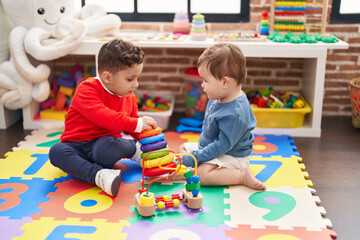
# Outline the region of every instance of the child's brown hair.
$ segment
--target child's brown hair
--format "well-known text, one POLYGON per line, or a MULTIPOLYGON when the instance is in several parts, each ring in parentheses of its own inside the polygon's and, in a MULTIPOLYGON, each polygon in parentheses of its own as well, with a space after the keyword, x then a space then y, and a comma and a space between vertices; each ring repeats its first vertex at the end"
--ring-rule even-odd
POLYGON ((246 60, 241 50, 236 46, 232 44, 226 43, 219 43, 214 45, 207 48, 201 55, 198 60, 197 65, 199 68, 202 64, 206 64, 206 67, 215 78, 219 80, 223 77, 227 76, 235 79, 239 85, 245 82, 247 74, 246 65, 246 60))
POLYGON ((135 64, 141 64, 144 59, 144 52, 138 47, 134 45, 130 42, 119 39, 114 39, 102 45, 98 55, 98 72, 100 73, 104 71, 110 71, 111 73, 115 73, 126 68, 131 67, 135 64))

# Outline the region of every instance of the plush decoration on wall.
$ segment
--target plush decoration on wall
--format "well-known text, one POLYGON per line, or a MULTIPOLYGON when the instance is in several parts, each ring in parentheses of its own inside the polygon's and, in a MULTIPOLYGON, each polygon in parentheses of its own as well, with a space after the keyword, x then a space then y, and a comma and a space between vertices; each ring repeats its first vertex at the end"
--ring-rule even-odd
POLYGON ((54 60, 68 54, 76 49, 85 35, 96 36, 111 33, 119 29, 121 22, 120 18, 115 15, 108 15, 101 7, 94 5, 84 6, 79 13, 75 13, 73 0, 1 0, 6 13, 15 26, 9 36, 9 49, 11 55, 9 61, 3 62, 0 66, 0 94, 3 105, 9 109, 18 109, 27 106, 33 99, 39 102, 46 100, 49 96, 50 88, 49 82, 50 68, 44 62, 54 60), (34 64, 34 62, 40 62, 40 64, 34 64))

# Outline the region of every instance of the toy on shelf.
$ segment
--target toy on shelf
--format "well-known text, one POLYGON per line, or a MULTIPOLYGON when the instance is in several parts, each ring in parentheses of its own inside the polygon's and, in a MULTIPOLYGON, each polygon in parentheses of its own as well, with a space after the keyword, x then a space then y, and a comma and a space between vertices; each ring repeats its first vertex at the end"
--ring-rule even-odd
POLYGON ((206 94, 203 90, 201 86, 202 82, 202 80, 200 76, 196 67, 191 67, 193 68, 187 68, 185 71, 186 84, 185 85, 186 90, 185 93, 185 98, 186 116, 189 118, 193 118, 199 120, 203 120, 208 99, 206 94))
POLYGON ((269 26, 268 15, 268 11, 263 11, 262 14, 260 29, 260 35, 269 35, 269 26))
POLYGON ((140 216, 145 217, 149 217, 155 215, 155 208, 159 209, 177 207, 183 202, 190 209, 198 209, 202 207, 203 196, 200 192, 200 179, 197 175, 197 160, 192 154, 176 154, 167 147, 167 143, 164 139, 161 128, 157 128, 140 133, 138 136, 142 145, 141 150, 145 152, 141 155, 143 159, 141 163, 142 169, 142 184, 135 196, 136 208, 140 216), (148 190, 153 182, 174 176, 177 174, 184 175, 186 182, 182 197, 178 194, 173 194, 170 196, 156 196, 148 190), (182 164, 180 156, 184 156, 189 155, 194 159, 195 165, 194 174, 182 164), (145 176, 155 177, 162 175, 161 177, 155 178, 148 183, 147 188, 145 188, 145 176))
POLYGON ((191 32, 190 35, 192 40, 197 40, 201 41, 206 40, 206 32, 205 23, 205 19, 204 15, 198 13, 192 16, 191 32))
POLYGON ((233 32, 221 32, 213 35, 214 41, 225 42, 259 42, 266 41, 266 37, 264 36, 262 36, 257 33, 251 33, 233 32))
POLYGON ((187 13, 181 11, 176 13, 175 14, 173 22, 173 33, 176 34, 189 34, 190 32, 190 25, 189 18, 187 13))
POLYGON ((254 106, 261 108, 275 108, 294 109, 303 108, 305 105, 304 101, 301 99, 299 94, 294 92, 284 92, 278 91, 269 86, 262 93, 258 90, 252 90, 247 92, 247 97, 250 103, 254 106))
POLYGON ((315 34, 317 35, 308 34, 305 32, 298 34, 300 35, 295 35, 293 32, 289 31, 285 34, 281 34, 279 30, 275 30, 277 31, 271 33, 268 37, 268 39, 273 41, 276 42, 286 42, 298 44, 303 43, 316 43, 319 41, 321 41, 325 43, 335 43, 339 41, 336 36, 335 34, 324 37, 321 33, 315 34))
POLYGON ((187 37, 185 36, 181 36, 183 35, 179 33, 173 34, 175 33, 164 33, 158 32, 160 33, 153 33, 145 34, 142 39, 139 40, 146 41, 182 41, 187 37))
POLYGON ((94 73, 84 72, 83 67, 77 64, 72 68, 71 72, 63 71, 61 75, 56 79, 55 77, 52 81, 52 90, 51 88, 49 99, 41 103, 40 104, 40 111, 39 115, 35 116, 34 120, 45 119, 64 121, 65 119, 74 94, 77 88, 83 81, 89 77, 93 76, 94 73))
POLYGON ((188 38, 187 37, 187 36, 180 33, 176 33, 176 34, 169 32, 149 32, 151 33, 145 32, 147 33, 125 33, 113 35, 109 35, 105 37, 103 37, 98 41, 109 41, 113 39, 121 39, 133 42, 144 41, 183 41, 188 38))
POLYGON ((328 0, 323 0, 321 4, 321 2, 312 3, 305 0, 288 1, 280 0, 272 0, 271 8, 270 27, 271 32, 275 30, 286 31, 290 30, 293 31, 320 32, 324 35, 326 31, 327 16, 328 10, 328 0))

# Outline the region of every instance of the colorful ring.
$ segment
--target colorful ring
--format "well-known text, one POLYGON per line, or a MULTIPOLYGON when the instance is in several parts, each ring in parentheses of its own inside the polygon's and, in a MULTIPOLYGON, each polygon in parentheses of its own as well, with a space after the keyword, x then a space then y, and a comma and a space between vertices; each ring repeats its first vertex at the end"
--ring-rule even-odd
POLYGON ((140 147, 141 151, 144 152, 149 152, 163 148, 167 146, 167 142, 164 138, 163 140, 156 142, 148 144, 145 144, 140 147))
POLYGON ((160 134, 153 136, 141 139, 140 142, 142 144, 147 144, 157 142, 163 140, 165 137, 163 133, 160 133, 160 134))
MULTIPOLYGON (((172 155, 167 155, 159 158, 147 160, 145 160, 144 164, 144 168, 151 168, 158 167, 164 165, 169 164, 174 160, 174 156, 172 155)), ((142 167, 142 164, 141 165, 142 167)))
MULTIPOLYGON (((170 172, 174 170, 168 170, 157 167, 156 168, 144 169, 144 176, 149 177, 162 175, 170 172)), ((163 166, 163 167, 168 168, 174 168, 178 165, 174 162, 171 163, 163 166)))
POLYGON ((153 129, 140 133, 139 136, 140 139, 145 138, 156 135, 160 134, 160 133, 164 130, 159 127, 153 129))
POLYGON ((169 151, 159 152, 150 153, 148 156, 147 154, 150 152, 145 152, 141 154, 141 157, 142 159, 147 155, 147 156, 145 160, 147 160, 161 157, 169 154, 171 150, 167 147, 163 148, 158 150, 169 150, 169 151))

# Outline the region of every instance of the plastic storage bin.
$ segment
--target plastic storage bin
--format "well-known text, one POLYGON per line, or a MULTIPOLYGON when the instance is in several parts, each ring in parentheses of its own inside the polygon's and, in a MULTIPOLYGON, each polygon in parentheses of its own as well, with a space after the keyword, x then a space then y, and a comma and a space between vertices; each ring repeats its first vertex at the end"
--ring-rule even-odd
POLYGON ((153 118, 157 122, 158 126, 164 130, 168 129, 170 118, 172 115, 174 107, 175 102, 175 98, 173 93, 167 92, 161 92, 153 93, 155 92, 141 91, 139 90, 135 92, 136 97, 137 96, 142 96, 146 93, 149 97, 153 97, 160 96, 162 100, 166 101, 170 100, 171 102, 169 110, 165 111, 158 112, 142 111, 139 110, 138 113, 140 117, 144 116, 148 116, 153 118))
POLYGON ((360 128, 360 78, 356 78, 354 79, 353 79, 349 82, 350 94, 352 109, 352 123, 355 128, 360 128))
POLYGON ((186 83, 185 87, 186 87, 185 97, 186 117, 191 118, 199 120, 203 120, 205 112, 206 106, 208 100, 206 95, 203 91, 201 86, 202 82, 197 69, 196 67, 192 67, 194 68, 189 68, 185 70, 186 83))
POLYGON ((304 107, 302 108, 293 109, 273 108, 264 108, 252 107, 255 116, 257 121, 257 127, 264 128, 298 128, 303 126, 304 118, 306 114, 311 112, 311 108, 304 98, 300 95, 300 99, 304 101, 304 107))

